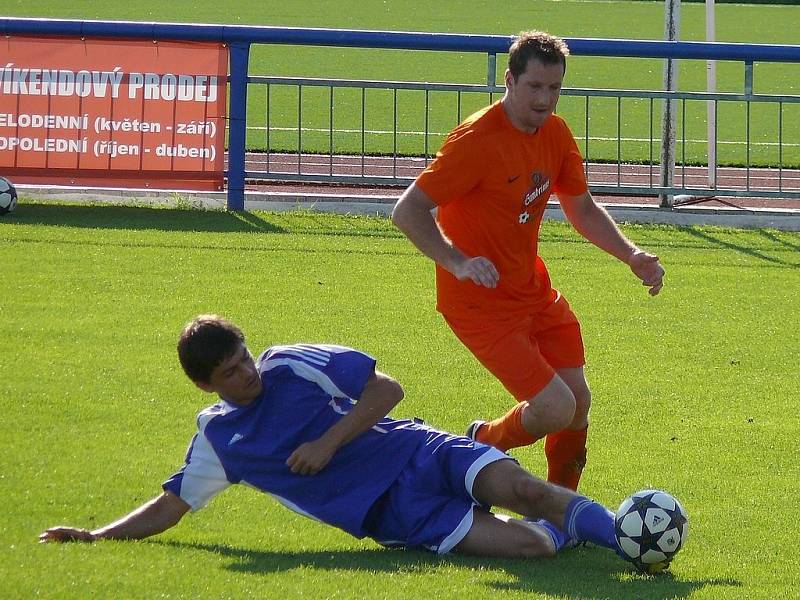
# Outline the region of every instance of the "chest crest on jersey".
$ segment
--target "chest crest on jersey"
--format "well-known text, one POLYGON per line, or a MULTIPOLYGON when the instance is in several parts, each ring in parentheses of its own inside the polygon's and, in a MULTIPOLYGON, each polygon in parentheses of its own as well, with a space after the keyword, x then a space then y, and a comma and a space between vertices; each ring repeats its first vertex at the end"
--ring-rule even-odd
POLYGON ((540 199, 545 198, 549 195, 550 185, 550 178, 545 174, 536 171, 531 174, 529 187, 523 199, 523 203, 522 210, 517 221, 521 224, 526 224, 530 219, 535 205, 540 199))

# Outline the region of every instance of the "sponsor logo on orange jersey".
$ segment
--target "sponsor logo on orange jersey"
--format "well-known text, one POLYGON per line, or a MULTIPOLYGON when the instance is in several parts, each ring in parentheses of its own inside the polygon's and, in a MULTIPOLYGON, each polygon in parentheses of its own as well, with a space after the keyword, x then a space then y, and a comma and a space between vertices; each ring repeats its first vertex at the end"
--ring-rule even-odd
POLYGON ((523 202, 523 210, 519 216, 519 224, 526 224, 530 218, 527 208, 538 200, 546 195, 550 188, 550 178, 538 172, 534 172, 531 176, 531 186, 525 196, 523 202))

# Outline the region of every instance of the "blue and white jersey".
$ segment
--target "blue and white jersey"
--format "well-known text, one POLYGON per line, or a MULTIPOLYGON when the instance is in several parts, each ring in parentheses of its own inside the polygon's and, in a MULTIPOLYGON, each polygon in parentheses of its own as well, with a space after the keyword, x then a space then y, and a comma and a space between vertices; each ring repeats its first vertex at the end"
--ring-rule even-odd
POLYGON ((338 450, 325 468, 314 476, 292 474, 285 461, 296 448, 321 436, 351 409, 375 368, 375 359, 351 348, 330 345, 273 346, 258 357, 257 364, 264 387, 261 395, 248 406, 239 406, 223 401, 202 411, 198 416, 198 430, 189 447, 183 468, 163 484, 163 488, 179 496, 195 510, 205 505, 211 498, 231 484, 242 483, 270 494, 292 510, 340 528, 357 537, 365 536, 362 525, 369 508, 394 482, 417 448, 424 443, 428 429, 412 421, 386 418, 338 450))

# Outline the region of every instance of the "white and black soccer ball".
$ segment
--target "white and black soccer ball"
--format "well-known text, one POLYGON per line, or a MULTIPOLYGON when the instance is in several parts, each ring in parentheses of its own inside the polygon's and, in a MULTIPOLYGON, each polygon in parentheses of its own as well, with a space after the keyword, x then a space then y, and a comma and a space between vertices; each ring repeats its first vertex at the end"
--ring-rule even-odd
POLYGON ((688 534, 688 519, 685 511, 677 499, 663 491, 650 489, 636 492, 623 501, 615 515, 615 534, 620 548, 625 556, 642 572, 655 573, 666 569, 674 556, 684 545, 688 534))
POLYGON ((16 208, 17 202, 17 193, 13 184, 7 179, 3 177, 0 177, 0 216, 12 212, 16 208))

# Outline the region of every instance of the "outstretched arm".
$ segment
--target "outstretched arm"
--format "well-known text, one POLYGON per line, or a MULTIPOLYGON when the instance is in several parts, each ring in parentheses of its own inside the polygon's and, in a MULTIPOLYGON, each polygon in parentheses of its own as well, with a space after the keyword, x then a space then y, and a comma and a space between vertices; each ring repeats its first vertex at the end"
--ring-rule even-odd
POLYGON ((646 253, 635 246, 619 229, 606 210, 595 202, 590 193, 587 192, 579 196, 558 196, 563 210, 567 218, 582 236, 600 248, 628 265, 636 276, 641 280, 643 285, 648 287, 651 295, 657 295, 663 286, 663 277, 665 272, 657 256, 646 253))
POLYGON ((49 528, 39 536, 40 543, 53 542, 68 542, 72 541, 91 542, 101 539, 141 539, 160 533, 176 525, 189 509, 189 505, 176 495, 166 491, 118 520, 103 527, 91 531, 86 529, 61 526, 49 528))
POLYGON ((475 284, 492 288, 496 287, 499 276, 494 264, 485 257, 467 257, 446 238, 437 225, 431 211, 436 207, 432 199, 413 182, 399 199, 392 212, 392 221, 420 251, 460 280, 471 279, 475 284))
POLYGON ((293 473, 308 475, 316 474, 326 466, 338 449, 369 429, 384 417, 402 400, 404 393, 399 383, 388 375, 375 371, 370 377, 365 386, 358 401, 348 414, 340 420, 318 439, 301 445, 288 457, 287 464, 293 473))

